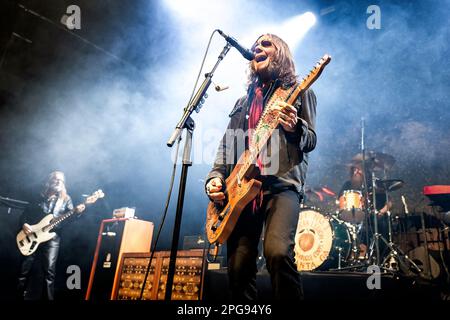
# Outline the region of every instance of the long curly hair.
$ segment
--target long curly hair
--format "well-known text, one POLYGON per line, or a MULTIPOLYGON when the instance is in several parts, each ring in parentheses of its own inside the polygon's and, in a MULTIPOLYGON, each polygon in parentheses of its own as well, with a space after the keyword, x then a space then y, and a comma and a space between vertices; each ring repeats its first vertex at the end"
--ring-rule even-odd
MULTIPOLYGON (((255 46, 258 41, 261 37, 265 36, 269 37, 272 42, 276 48, 276 51, 274 57, 269 66, 269 73, 272 80, 278 79, 282 85, 290 86, 295 84, 298 78, 296 74, 295 67, 292 54, 286 42, 276 35, 272 34, 263 34, 256 40, 253 46, 255 46)), ((248 80, 248 88, 250 93, 254 87, 261 84, 261 80, 255 70, 254 70, 252 62, 249 63, 248 80)))

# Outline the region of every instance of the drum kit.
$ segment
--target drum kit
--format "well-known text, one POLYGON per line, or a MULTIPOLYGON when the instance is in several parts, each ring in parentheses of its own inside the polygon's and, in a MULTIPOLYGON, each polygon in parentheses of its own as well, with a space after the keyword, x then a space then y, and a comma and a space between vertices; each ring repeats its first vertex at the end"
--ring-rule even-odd
POLYGON ((393 243, 391 214, 388 206, 390 193, 401 188, 404 184, 402 180, 386 178, 387 172, 395 162, 394 157, 383 153, 370 151, 365 154, 357 154, 348 166, 363 168, 363 180, 361 190, 342 190, 338 197, 333 191, 326 187, 311 189, 306 189, 306 198, 312 193, 317 194, 320 188, 321 194, 335 199, 336 206, 333 213, 324 213, 315 207, 303 203, 299 218, 295 238, 295 260, 298 271, 338 271, 361 270, 365 272, 368 266, 375 264, 384 270, 393 272, 409 270, 416 272, 421 272, 420 268, 393 243), (380 234, 378 228, 379 207, 384 207, 387 220, 387 234, 380 234), (388 252, 382 257, 380 251, 381 242, 388 252), (386 203, 380 204, 376 203, 380 198, 381 194, 386 203), (376 178, 379 174, 383 174, 383 179, 376 178))

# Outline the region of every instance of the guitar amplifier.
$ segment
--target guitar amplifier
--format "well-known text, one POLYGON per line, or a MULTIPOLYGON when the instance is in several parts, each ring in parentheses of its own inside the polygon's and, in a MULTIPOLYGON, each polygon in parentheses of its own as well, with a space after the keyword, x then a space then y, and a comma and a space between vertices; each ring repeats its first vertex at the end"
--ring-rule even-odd
MULTIPOLYGON (((201 300, 205 267, 206 263, 203 254, 203 250, 185 250, 183 251, 178 251, 172 292, 172 300, 201 300)), ((127 253, 123 255, 119 270, 119 282, 113 295, 113 299, 122 300, 139 300, 142 287, 150 257, 150 253, 127 253)), ((164 251, 160 252, 155 252, 147 279, 142 298, 144 300, 164 300, 170 256, 170 251, 164 251)))
POLYGON ((98 236, 96 249, 92 265, 87 292, 85 298, 87 300, 108 300, 112 298, 119 280, 118 274, 120 262, 124 253, 150 251, 151 242, 154 228, 154 223, 136 219, 108 219, 102 221, 98 236))

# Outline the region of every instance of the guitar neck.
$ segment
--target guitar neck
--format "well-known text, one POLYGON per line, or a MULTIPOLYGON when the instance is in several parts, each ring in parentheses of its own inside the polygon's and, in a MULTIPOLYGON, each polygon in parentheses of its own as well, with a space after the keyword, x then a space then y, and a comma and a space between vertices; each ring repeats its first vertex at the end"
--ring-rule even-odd
POLYGON ((70 210, 70 211, 58 217, 53 219, 51 223, 47 226, 48 231, 49 230, 53 228, 59 224, 63 221, 75 214, 77 212, 74 210, 70 210))
POLYGON ((279 102, 283 101, 291 105, 293 105, 300 95, 310 87, 320 75, 327 64, 331 61, 331 57, 328 55, 324 55, 324 56, 309 73, 308 75, 303 78, 299 84, 292 88, 285 90, 278 87, 271 97, 253 133, 251 133, 251 143, 249 147, 250 155, 239 171, 239 178, 242 179, 248 174, 250 169, 257 159, 263 149, 276 128, 278 127, 280 115, 274 115, 273 107, 279 102))
POLYGON ((268 102, 266 107, 253 133, 249 133, 252 135, 251 144, 249 147, 250 154, 247 162, 241 168, 239 173, 240 179, 247 175, 252 164, 256 163, 258 157, 276 128, 278 127, 279 121, 279 115, 275 116, 273 114, 273 107, 279 102, 284 101, 290 104, 293 104, 301 93, 300 84, 293 89, 291 88, 286 90, 279 88, 276 90, 268 102))

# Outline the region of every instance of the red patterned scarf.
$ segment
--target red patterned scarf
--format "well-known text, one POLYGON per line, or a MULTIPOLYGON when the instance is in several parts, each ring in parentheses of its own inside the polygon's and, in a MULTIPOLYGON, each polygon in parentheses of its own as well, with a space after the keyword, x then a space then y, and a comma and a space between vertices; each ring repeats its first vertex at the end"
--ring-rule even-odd
MULTIPOLYGON (((263 110, 263 101, 264 103, 263 89, 260 87, 256 87, 250 109, 249 113, 248 124, 248 129, 253 130, 255 129, 262 114, 263 110)), ((261 207, 263 194, 261 190, 259 195, 254 199, 252 204, 253 212, 254 213, 261 207)), ((262 160, 258 157, 256 162, 261 171, 263 167, 262 160)), ((251 140, 252 134, 249 134, 249 146, 252 142, 251 140)))

